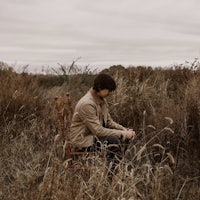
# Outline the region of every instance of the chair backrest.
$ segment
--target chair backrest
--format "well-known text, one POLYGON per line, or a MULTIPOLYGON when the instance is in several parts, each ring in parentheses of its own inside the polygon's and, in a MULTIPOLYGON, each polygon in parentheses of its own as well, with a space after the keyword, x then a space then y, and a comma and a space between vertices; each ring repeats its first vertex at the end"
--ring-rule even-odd
POLYGON ((61 97, 55 97, 55 107, 57 111, 58 115, 58 119, 60 124, 62 136, 64 140, 69 142, 69 138, 70 128, 71 120, 73 112, 72 107, 72 101, 70 95, 67 93, 65 97, 59 96, 61 97))
POLYGON ((70 128, 71 120, 73 112, 71 105, 72 105, 72 101, 70 95, 67 93, 65 97, 59 96, 60 97, 55 97, 55 107, 57 111, 58 116, 58 120, 60 125, 62 136, 64 142, 64 146, 63 148, 64 152, 64 156, 68 161, 69 159, 68 166, 69 167, 73 166, 72 165, 71 156, 71 150, 70 133, 70 128))

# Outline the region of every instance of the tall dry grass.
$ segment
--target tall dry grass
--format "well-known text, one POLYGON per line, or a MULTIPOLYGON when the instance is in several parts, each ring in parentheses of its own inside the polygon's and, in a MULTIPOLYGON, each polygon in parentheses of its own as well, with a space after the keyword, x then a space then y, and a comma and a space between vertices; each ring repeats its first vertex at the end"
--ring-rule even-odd
POLYGON ((65 168, 66 163, 62 157, 62 141, 54 142, 54 138, 59 132, 59 127, 56 120, 56 114, 54 108, 54 96, 63 95, 68 91, 71 95, 75 104, 78 100, 89 88, 95 76, 87 67, 83 70, 78 70, 74 63, 70 66, 62 66, 56 75, 32 75, 25 73, 17 74, 5 63, 0 63, 0 80, 1 84, 0 101, 0 177, 0 199, 74 199, 159 199, 167 200, 176 199, 196 199, 200 194, 199 186, 200 182, 200 165, 199 161, 200 151, 199 143, 200 139, 200 92, 199 88, 200 82, 200 69, 198 59, 188 66, 176 66, 168 69, 145 67, 135 67, 125 68, 121 66, 115 66, 103 71, 112 75, 117 82, 118 88, 108 100, 113 118, 122 124, 136 130, 137 138, 134 142, 126 144, 128 148, 118 167, 118 172, 111 184, 106 178, 107 171, 98 158, 94 157, 94 167, 88 171, 70 171, 65 168))

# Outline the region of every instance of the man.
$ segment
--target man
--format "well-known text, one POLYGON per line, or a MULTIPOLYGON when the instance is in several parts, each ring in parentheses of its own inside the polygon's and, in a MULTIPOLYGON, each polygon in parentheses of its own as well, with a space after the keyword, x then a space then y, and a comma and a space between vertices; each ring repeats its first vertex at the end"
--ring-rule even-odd
POLYGON ((93 87, 88 91, 86 95, 82 97, 76 105, 72 119, 71 130, 71 140, 74 148, 80 151, 91 151, 100 150, 100 146, 98 141, 104 143, 106 142, 108 146, 107 151, 107 159, 108 163, 114 163, 111 167, 113 171, 117 163, 120 158, 121 151, 120 146, 121 141, 128 140, 133 140, 135 137, 135 132, 131 129, 127 129, 121 125, 113 121, 108 111, 107 104, 105 99, 110 93, 116 89, 116 84, 113 78, 106 74, 99 74, 94 81, 93 87))

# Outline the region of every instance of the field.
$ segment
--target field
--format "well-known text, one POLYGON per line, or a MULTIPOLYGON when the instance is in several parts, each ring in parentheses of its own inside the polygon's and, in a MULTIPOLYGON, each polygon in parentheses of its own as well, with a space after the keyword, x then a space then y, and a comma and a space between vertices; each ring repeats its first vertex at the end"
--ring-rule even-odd
POLYGON ((108 100, 111 114, 114 120, 127 127, 133 128, 136 132, 137 137, 135 141, 130 143, 122 161, 119 166, 119 172, 113 179, 112 183, 108 182, 105 175, 105 168, 100 166, 88 172, 77 171, 73 172, 66 170, 65 166, 66 162, 62 158, 62 139, 56 138, 60 131, 54 106, 54 98, 69 92, 72 98, 74 107, 79 98, 90 88, 95 76, 95 72, 91 72, 88 68, 80 69, 73 62, 71 66, 63 66, 51 73, 45 75, 39 74, 29 74, 25 71, 19 74, 5 63, 0 62, 0 144, 0 199, 5 200, 23 199, 32 200, 65 200, 79 199, 126 200, 194 200, 200 198, 200 92, 200 62, 196 60, 192 63, 174 66, 170 68, 133 67, 113 66, 102 71, 113 76, 117 83, 117 89, 108 100))

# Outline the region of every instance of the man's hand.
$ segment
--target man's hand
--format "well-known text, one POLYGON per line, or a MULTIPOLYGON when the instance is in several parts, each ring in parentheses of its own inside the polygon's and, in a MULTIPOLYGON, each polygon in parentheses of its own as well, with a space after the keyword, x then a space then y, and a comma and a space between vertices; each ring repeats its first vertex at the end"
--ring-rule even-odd
POLYGON ((128 129, 124 131, 123 130, 124 138, 130 140, 134 140, 136 135, 135 133, 136 132, 131 129, 128 129))

